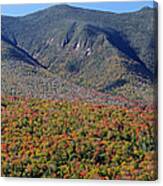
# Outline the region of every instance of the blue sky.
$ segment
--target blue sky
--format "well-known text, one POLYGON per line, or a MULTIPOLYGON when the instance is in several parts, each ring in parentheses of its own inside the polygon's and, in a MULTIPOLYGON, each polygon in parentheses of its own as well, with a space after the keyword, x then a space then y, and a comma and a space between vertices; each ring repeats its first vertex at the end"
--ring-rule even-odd
MULTIPOLYGON (((86 3, 66 3, 68 4, 76 7, 80 7, 90 9, 100 10, 105 11, 110 11, 120 13, 125 12, 129 12, 138 10, 145 6, 153 7, 153 1, 151 0, 150 1, 126 2, 112 2, 86 3)), ((44 9, 56 4, 20 4, 18 5, 2 5, 1 7, 1 11, 3 15, 18 16, 20 16, 35 12, 36 11, 44 9)))

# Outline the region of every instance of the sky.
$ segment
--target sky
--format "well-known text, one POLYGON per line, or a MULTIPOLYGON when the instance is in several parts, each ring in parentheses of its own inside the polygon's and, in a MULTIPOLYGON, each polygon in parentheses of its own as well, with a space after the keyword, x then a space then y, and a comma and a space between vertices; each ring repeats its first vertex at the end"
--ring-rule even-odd
MULTIPOLYGON (((90 9, 106 11, 110 11, 118 13, 126 12, 130 12, 138 10, 146 6, 151 7, 153 7, 153 1, 151 0, 150 1, 124 2, 112 2, 86 3, 65 3, 72 6, 90 9)), ((17 16, 21 16, 29 14, 49 7, 54 5, 56 4, 17 4, 14 5, 2 5, 1 8, 1 13, 2 15, 17 16)))

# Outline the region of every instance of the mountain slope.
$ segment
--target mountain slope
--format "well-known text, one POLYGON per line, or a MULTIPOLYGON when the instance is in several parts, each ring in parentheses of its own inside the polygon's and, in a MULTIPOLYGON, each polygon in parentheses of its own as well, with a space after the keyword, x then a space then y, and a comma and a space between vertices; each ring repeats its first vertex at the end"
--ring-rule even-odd
MULTIPOLYGON (((11 44, 17 50, 23 52, 25 56, 34 66, 39 64, 41 68, 49 72, 52 76, 56 76, 64 80, 72 82, 74 85, 95 90, 101 92, 119 94, 134 99, 142 98, 148 101, 152 99, 153 93, 153 85, 155 81, 155 67, 154 63, 155 51, 155 23, 156 9, 146 8, 136 12, 131 13, 119 14, 75 8, 67 5, 59 5, 22 17, 12 17, 2 16, 2 40, 11 44)), ((7 54, 10 55, 12 51, 8 51, 7 54)), ((4 42, 2 42, 2 48, 4 48, 4 42)))

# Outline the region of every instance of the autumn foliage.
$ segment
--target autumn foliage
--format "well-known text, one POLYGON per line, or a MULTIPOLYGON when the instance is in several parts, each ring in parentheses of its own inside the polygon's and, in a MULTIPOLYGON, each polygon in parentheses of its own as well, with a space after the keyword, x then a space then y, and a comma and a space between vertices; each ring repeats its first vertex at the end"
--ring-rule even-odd
POLYGON ((1 129, 2 137, 1 143, 2 169, 2 176, 31 177, 67 178, 103 179, 121 179, 144 180, 153 180, 157 178, 156 139, 156 121, 154 109, 151 107, 126 107, 102 104, 88 103, 80 101, 58 101, 11 97, 2 97, 1 129))

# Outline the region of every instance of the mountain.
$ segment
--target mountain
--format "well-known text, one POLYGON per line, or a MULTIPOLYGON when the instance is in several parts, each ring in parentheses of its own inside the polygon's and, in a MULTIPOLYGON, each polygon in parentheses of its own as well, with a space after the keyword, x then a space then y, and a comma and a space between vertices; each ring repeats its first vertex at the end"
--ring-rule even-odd
POLYGON ((86 92, 92 90, 104 94, 120 95, 132 99, 142 99, 149 102, 153 99, 153 87, 156 83, 157 79, 157 74, 156 69, 157 61, 156 57, 157 51, 157 32, 156 28, 157 12, 155 8, 144 8, 136 12, 119 14, 107 12, 78 8, 67 5, 57 5, 46 9, 26 16, 16 17, 2 16, 2 30, 1 34, 2 44, 2 83, 2 93, 11 94, 11 88, 15 83, 15 95, 28 95, 29 93, 38 97, 42 97, 39 91, 43 92, 45 98, 51 97, 54 98, 60 95, 64 87, 66 87, 64 94, 68 91, 71 96, 73 86, 73 92, 77 97, 80 91, 74 93, 75 88, 82 89, 86 92), (51 82, 55 81, 60 82, 54 85, 59 92, 55 94, 53 87, 49 82, 49 77, 51 82), (43 87, 36 88, 40 81, 49 88, 45 89, 43 87), (20 84, 22 88, 19 90, 20 84))

